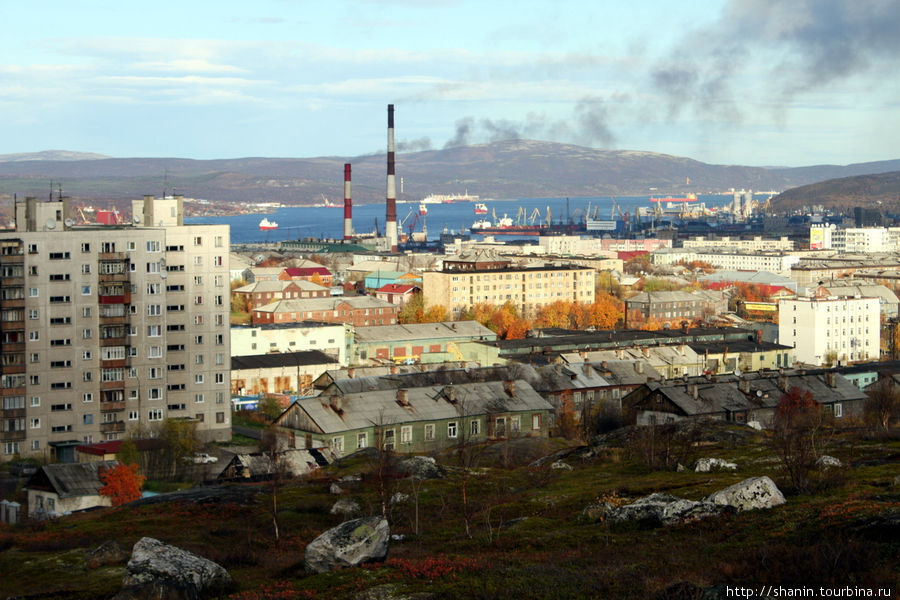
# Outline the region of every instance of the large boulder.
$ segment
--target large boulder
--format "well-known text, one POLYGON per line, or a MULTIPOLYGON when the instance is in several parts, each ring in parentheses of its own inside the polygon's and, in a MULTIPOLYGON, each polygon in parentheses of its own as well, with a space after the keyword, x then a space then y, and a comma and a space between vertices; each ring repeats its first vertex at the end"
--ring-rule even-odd
POLYGON ((721 505, 732 506, 739 512, 749 510, 774 507, 785 503, 785 498, 772 480, 766 476, 761 476, 747 479, 710 495, 703 501, 721 505))
POLYGON ((127 565, 122 589, 114 600, 129 600, 157 598, 184 600, 196 600, 205 595, 214 595, 228 590, 233 584, 232 578, 226 570, 216 563, 156 539, 144 537, 135 544, 131 557, 127 565))
POLYGON ((815 464, 817 468, 822 469, 835 468, 839 468, 843 467, 843 463, 838 459, 834 457, 827 455, 821 455, 817 460, 815 464))
POLYGON ((667 506, 681 499, 671 495, 660 493, 655 493, 648 496, 641 498, 630 504, 616 507, 608 504, 604 517, 607 522, 619 523, 635 521, 650 525, 661 525, 664 511, 667 506))
POLYGON ((734 510, 731 506, 719 505, 704 501, 694 501, 683 499, 679 499, 669 504, 664 507, 661 516, 661 522, 665 525, 669 525, 689 523, 708 518, 717 517, 734 510))
POLYGON ((702 458, 696 461, 694 469, 695 472, 709 472, 721 470, 737 470, 737 464, 717 458, 702 458))
POLYGON ((398 462, 398 469, 403 475, 419 479, 434 479, 444 477, 444 471, 438 464, 434 458, 426 456, 411 456, 398 462))
POLYGON ((387 557, 390 535, 390 530, 387 520, 381 517, 366 517, 345 522, 325 532, 307 545, 304 558, 306 567, 312 571, 319 573, 330 571, 336 568, 355 566, 363 563, 383 561, 387 557))

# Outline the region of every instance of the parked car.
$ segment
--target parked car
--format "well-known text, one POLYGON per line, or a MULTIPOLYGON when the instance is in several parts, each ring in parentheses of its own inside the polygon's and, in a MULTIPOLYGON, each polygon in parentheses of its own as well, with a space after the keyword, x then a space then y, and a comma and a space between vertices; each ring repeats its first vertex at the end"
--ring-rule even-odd
POLYGON ((191 457, 184 457, 184 460, 193 462, 195 464, 209 464, 218 462, 218 457, 210 455, 206 453, 196 453, 191 457))

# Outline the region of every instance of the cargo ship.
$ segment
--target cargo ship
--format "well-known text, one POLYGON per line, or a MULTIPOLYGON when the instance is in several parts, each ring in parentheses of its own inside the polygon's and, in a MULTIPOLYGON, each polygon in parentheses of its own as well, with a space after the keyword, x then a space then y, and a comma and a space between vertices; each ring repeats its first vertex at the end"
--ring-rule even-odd
POLYGON ((423 216, 427 216, 428 211, 427 207, 425 203, 419 203, 418 207, 418 211, 419 215, 423 216))
POLYGON ((474 206, 474 214, 479 215, 484 215, 488 214, 488 209, 484 203, 476 203, 474 206))
POLYGON ((278 229, 278 223, 274 221, 270 221, 266 218, 263 218, 259 224, 259 229, 265 231, 273 230, 278 229))

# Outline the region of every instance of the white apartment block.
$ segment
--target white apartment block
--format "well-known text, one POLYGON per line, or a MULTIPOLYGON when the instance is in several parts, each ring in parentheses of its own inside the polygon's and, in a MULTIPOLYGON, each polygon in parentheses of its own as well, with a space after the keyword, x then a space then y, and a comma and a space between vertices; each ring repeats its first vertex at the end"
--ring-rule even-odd
POLYGON ((205 440, 230 440, 229 229, 223 225, 183 225, 181 198, 146 199, 134 202, 135 224, 126 226, 72 226, 67 201, 40 202, 30 199, 16 206, 16 230, 0 233, 0 426, 0 460, 16 454, 68 460, 78 444, 119 439, 136 430, 147 432, 167 418, 191 419, 205 440))
POLYGON ((537 248, 541 249, 543 254, 554 255, 574 255, 585 256, 590 255, 616 258, 617 253, 613 251, 605 250, 603 246, 603 240, 599 238, 584 237, 569 235, 562 235, 558 236, 539 236, 537 248))
POLYGON ((755 236, 750 239, 743 239, 726 236, 714 239, 703 236, 695 236, 682 242, 683 248, 708 248, 712 246, 743 252, 774 251, 794 251, 794 242, 785 237, 776 238, 765 238, 761 236, 755 236))
POLYGON ((868 297, 841 298, 823 295, 821 287, 816 297, 788 299, 779 301, 779 344, 795 347, 795 361, 817 365, 823 364, 830 353, 841 361, 877 360, 880 355, 880 307, 878 298, 868 297))
POLYGON ((834 225, 815 225, 810 227, 810 249, 831 249, 844 253, 868 253, 891 252, 900 250, 900 228, 894 227, 890 228, 876 227, 839 228, 834 225))
POLYGON ((343 366, 347 366, 354 335, 353 325, 342 323, 316 323, 298 323, 268 324, 252 326, 233 326, 230 331, 232 357, 248 356, 272 353, 285 353, 318 350, 335 359, 343 366))
POLYGON ((753 271, 767 271, 781 275, 790 276, 792 266, 799 263, 801 258, 799 255, 783 252, 769 252, 757 251, 739 252, 726 249, 721 250, 708 248, 688 248, 662 249, 651 253, 651 263, 658 265, 666 265, 677 264, 682 261, 686 262, 699 261, 708 263, 719 269, 728 270, 753 271))

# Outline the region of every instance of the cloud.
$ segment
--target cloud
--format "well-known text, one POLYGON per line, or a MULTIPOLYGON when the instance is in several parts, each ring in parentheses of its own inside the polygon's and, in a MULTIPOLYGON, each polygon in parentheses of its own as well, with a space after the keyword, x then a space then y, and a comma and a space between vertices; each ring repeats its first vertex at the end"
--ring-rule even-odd
POLYGON ((396 143, 396 152, 409 152, 426 151, 432 149, 432 143, 430 138, 425 137, 409 140, 401 140, 396 143))
POLYGON ((742 84, 750 79, 764 81, 763 88, 768 101, 776 101, 776 111, 782 110, 801 93, 825 89, 831 84, 855 78, 864 79, 882 70, 890 71, 900 65, 900 12, 896 0, 794 0, 788 3, 777 0, 731 0, 713 24, 687 34, 683 40, 670 50, 668 58, 656 64, 649 73, 650 85, 664 97, 670 119, 686 112, 727 121, 741 120, 743 100, 754 91, 742 84))

